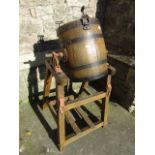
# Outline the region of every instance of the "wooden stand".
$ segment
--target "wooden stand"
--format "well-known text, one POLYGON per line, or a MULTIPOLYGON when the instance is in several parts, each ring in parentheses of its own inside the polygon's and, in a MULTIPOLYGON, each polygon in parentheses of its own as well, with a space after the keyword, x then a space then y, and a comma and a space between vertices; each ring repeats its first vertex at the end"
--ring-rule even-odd
POLYGON ((48 100, 50 89, 52 78, 55 77, 56 85, 56 104, 58 108, 57 108, 56 112, 58 129, 58 133, 59 147, 60 151, 67 145, 89 133, 97 129, 97 128, 104 127, 107 125, 108 121, 108 116, 109 100, 111 89, 111 75, 112 77, 111 67, 109 67, 109 72, 107 76, 107 84, 105 93, 104 91, 94 93, 90 93, 88 89, 89 85, 88 82, 83 82, 77 97, 77 95, 72 101, 68 101, 66 96, 64 95, 65 93, 64 89, 66 85, 67 85, 69 80, 68 78, 61 69, 59 65, 60 64, 54 65, 53 62, 51 64, 51 59, 47 59, 45 60, 46 68, 46 74, 44 88, 44 94, 45 104, 48 104, 48 100), (101 119, 95 122, 91 120, 83 109, 82 107, 87 104, 90 103, 97 101, 98 100, 102 100, 101 111, 101 119), (73 115, 71 111, 74 109, 79 115, 80 115, 87 125, 88 126, 81 129, 77 124, 73 115), (74 132, 70 135, 66 135, 66 122, 70 125, 74 132), (88 95, 83 97, 79 97, 80 94, 85 91, 88 95))

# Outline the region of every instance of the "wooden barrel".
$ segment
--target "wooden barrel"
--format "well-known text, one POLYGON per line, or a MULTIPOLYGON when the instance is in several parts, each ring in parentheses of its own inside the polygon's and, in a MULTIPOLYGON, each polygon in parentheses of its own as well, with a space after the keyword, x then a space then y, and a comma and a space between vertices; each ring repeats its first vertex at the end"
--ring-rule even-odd
POLYGON ((57 29, 57 34, 61 43, 63 47, 63 52, 66 59, 66 63, 65 63, 67 70, 67 74, 71 80, 76 81, 89 81, 98 79, 106 75, 107 75, 107 52, 103 36, 100 25, 98 19, 94 18, 89 18, 89 25, 83 25, 80 19, 72 22, 70 22, 61 26, 57 29))

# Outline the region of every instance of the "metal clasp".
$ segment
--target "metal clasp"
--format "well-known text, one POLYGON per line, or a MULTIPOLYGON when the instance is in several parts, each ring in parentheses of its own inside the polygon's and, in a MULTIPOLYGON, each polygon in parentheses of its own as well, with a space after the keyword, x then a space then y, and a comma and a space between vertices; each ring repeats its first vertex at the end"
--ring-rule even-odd
POLYGON ((85 6, 82 6, 81 11, 82 13, 81 22, 83 26, 83 29, 86 30, 90 29, 90 27, 89 24, 90 26, 89 20, 90 22, 89 17, 86 13, 85 15, 84 9, 85 11, 85 6))

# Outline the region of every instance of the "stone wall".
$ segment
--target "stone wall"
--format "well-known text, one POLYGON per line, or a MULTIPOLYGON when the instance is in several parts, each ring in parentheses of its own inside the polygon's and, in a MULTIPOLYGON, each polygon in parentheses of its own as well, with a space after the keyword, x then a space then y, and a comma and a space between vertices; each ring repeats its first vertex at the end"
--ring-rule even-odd
POLYGON ((39 35, 44 35, 46 40, 51 39, 49 40, 58 38, 57 37, 56 33, 56 29, 58 26, 55 21, 63 21, 63 23, 66 23, 75 19, 78 19, 81 15, 80 9, 82 5, 86 6, 87 13, 91 16, 95 16, 96 6, 96 1, 94 0, 65 0, 20 0, 20 10, 19 14, 20 20, 20 54, 31 53, 33 52, 33 44, 37 42, 38 38, 36 37, 39 35))
POLYGON ((19 80, 20 88, 20 102, 28 102, 28 96, 32 93, 36 93, 43 90, 44 71, 44 66, 39 66, 44 63, 44 54, 41 50, 41 43, 37 41, 39 40, 39 35, 44 35, 44 39, 48 45, 52 43, 47 41, 49 40, 55 43, 56 39, 57 39, 56 30, 58 26, 55 21, 63 21, 63 24, 73 20, 77 19, 81 17, 81 6, 85 5, 86 11, 91 17, 95 17, 96 8, 96 4, 97 0, 20 0, 19 15, 20 26, 19 43, 20 66, 20 75, 19 80))
MULTIPOLYGON (((114 99, 120 104, 130 111, 131 113, 134 109, 135 86, 134 77, 135 79, 134 66, 135 44, 135 1, 133 0, 99 0, 97 4, 97 8, 96 15, 99 18, 102 28, 107 49, 108 49, 109 53, 108 62, 115 67, 117 71, 115 76, 112 78, 113 90, 111 96, 114 99), (111 58, 110 54, 114 54, 111 58)), ((98 82, 100 86, 100 84, 102 83, 98 82)))
POLYGON ((49 48, 58 48, 57 43, 57 39, 56 30, 58 26, 55 21, 62 21, 65 23, 77 19, 81 17, 81 11, 80 13, 81 6, 86 5, 86 12, 92 17, 97 17, 100 21, 102 27, 107 49, 113 54, 134 55, 134 0, 20 0, 19 14, 20 26, 19 44, 20 66, 20 75, 19 80, 20 88, 20 102, 27 102, 29 94, 36 94, 39 92, 43 91, 43 84, 45 68, 42 64, 44 63, 44 50, 49 48), (45 42, 43 47, 42 41, 39 40, 39 35, 44 35, 45 42))
POLYGON ((109 63, 116 68, 116 74, 113 76, 112 81, 112 88, 111 99, 117 102, 123 106, 124 107, 131 112, 134 111, 134 107, 133 109, 135 102, 134 104, 135 92, 135 61, 133 56, 115 55, 109 55, 108 60, 109 63), (132 106, 132 110, 131 108, 132 106))
POLYGON ((100 20, 102 27, 106 44, 107 49, 113 54, 117 54, 128 55, 133 56, 135 52, 135 1, 133 0, 99 0, 96 15, 100 20))

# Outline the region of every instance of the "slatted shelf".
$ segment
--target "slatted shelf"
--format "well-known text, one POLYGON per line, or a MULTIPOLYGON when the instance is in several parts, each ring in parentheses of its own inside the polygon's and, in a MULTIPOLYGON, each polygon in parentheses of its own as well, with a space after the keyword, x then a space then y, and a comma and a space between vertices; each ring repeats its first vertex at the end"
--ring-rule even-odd
MULTIPOLYGON (((66 96, 67 94, 65 92, 65 88, 68 84, 69 79, 65 73, 63 71, 59 65, 59 62, 57 65, 51 61, 49 61, 53 59, 47 60, 45 59, 46 70, 44 86, 44 99, 48 98, 53 76, 56 80, 55 81, 56 88, 55 93, 56 91, 56 100, 51 103, 49 103, 46 99, 44 103, 49 105, 46 107, 49 107, 52 114, 56 117, 56 121, 58 126, 58 139, 59 149, 62 151, 64 147, 65 146, 78 139, 97 129, 101 127, 105 127, 107 125, 108 121, 108 112, 109 100, 111 89, 111 76, 113 75, 114 69, 110 68, 109 64, 108 67, 108 74, 106 78, 106 81, 105 86, 103 90, 99 92, 94 92, 93 90, 89 90, 89 83, 88 81, 84 81, 81 86, 80 91, 76 94, 70 93, 71 96, 66 96), (102 101, 97 105, 101 105, 100 108, 101 117, 100 118, 96 117, 99 115, 92 110, 94 109, 89 110, 89 106, 87 107, 89 103, 93 104, 94 102, 99 103, 98 101, 102 101), (71 132, 66 132, 69 131, 68 129, 71 129, 71 132), (84 93, 85 96, 82 96, 83 91, 84 93), (67 129, 68 126, 69 128, 67 129)), ((60 60, 59 59, 58 55, 55 54, 52 58, 56 60, 60 60)))
POLYGON ((79 112, 79 113, 81 116, 90 127, 94 127, 94 124, 88 116, 81 107, 79 107, 75 109, 79 112))
POLYGON ((67 111, 66 114, 65 113, 67 123, 69 123, 76 134, 78 134, 82 131, 80 129, 75 122, 75 119, 70 111, 67 111))
POLYGON ((94 127, 90 128, 88 126, 83 128, 81 131, 83 131, 77 135, 73 134, 71 134, 66 137, 66 141, 64 145, 67 145, 82 137, 88 134, 89 133, 90 133, 95 130, 99 128, 104 126, 104 123, 101 121, 97 121, 99 122, 93 123, 95 124, 94 127))

